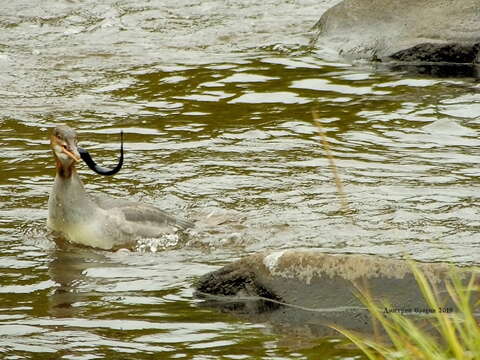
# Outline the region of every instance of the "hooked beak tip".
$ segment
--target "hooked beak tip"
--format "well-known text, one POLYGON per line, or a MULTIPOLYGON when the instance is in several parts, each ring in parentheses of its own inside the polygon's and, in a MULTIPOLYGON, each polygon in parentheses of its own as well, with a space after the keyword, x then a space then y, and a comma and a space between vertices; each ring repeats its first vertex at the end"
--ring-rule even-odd
POLYGON ((70 151, 64 148, 63 151, 63 152, 67 155, 77 163, 81 161, 81 158, 70 151))

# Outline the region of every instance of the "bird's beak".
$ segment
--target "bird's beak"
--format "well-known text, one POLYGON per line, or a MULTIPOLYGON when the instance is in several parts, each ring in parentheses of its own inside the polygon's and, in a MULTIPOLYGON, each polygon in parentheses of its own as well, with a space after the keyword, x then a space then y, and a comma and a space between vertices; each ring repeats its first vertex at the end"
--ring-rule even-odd
POLYGON ((77 150, 75 145, 73 146, 69 146, 68 148, 64 146, 62 146, 62 152, 65 154, 74 161, 77 162, 78 162, 81 160, 80 155, 77 150), (68 149, 74 149, 73 151, 68 149))
POLYGON ((64 153, 76 162, 80 162, 81 159, 80 156, 77 151, 74 152, 77 152, 78 156, 64 147, 62 147, 62 152, 64 153))

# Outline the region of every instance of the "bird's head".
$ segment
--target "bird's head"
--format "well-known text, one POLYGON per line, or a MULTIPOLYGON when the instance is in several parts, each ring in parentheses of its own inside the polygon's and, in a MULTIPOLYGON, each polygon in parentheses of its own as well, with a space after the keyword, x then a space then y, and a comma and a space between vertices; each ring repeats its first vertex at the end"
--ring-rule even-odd
POLYGON ((50 140, 51 147, 53 151, 55 157, 57 161, 57 167, 59 166, 65 169, 74 167, 72 166, 81 160, 80 154, 77 147, 77 136, 75 131, 71 128, 65 125, 57 125, 54 129, 51 135, 50 140))
POLYGON ((121 140, 120 157, 117 166, 113 169, 109 169, 101 167, 95 163, 88 152, 84 149, 77 146, 77 136, 75 131, 71 128, 65 125, 57 125, 53 131, 50 138, 50 142, 57 164, 57 172, 63 177, 70 177, 70 176, 74 170, 74 165, 82 159, 83 159, 89 168, 100 175, 113 175, 120 171, 123 164, 123 132, 121 132, 121 140))

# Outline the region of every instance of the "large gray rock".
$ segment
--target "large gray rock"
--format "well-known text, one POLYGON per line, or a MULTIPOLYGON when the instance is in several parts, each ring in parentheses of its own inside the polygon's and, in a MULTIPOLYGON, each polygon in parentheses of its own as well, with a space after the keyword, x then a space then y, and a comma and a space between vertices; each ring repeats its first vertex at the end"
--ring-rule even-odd
MULTIPOLYGON (((331 324, 369 334, 372 330, 371 317, 356 295, 357 287, 368 290, 376 300, 389 302, 388 309, 416 314, 420 314, 429 307, 425 302, 407 262, 366 255, 332 255, 323 253, 317 250, 306 249, 262 253, 249 256, 203 276, 196 284, 196 295, 206 299, 205 305, 218 307, 225 311, 230 311, 245 317, 250 321, 265 321, 281 328, 295 329, 299 327, 314 335, 330 335, 335 332, 326 325, 331 324)), ((452 267, 441 263, 434 264, 417 263, 418 267, 437 288, 445 296, 444 281, 452 267)), ((445 298, 444 309, 454 309, 454 305, 445 298)))
POLYGON ((382 60, 390 59, 406 61, 469 63, 480 62, 479 52, 480 48, 480 2, 476 0, 402 0, 344 0, 324 13, 316 26, 318 32, 316 42, 319 47, 331 49, 345 56, 382 60))

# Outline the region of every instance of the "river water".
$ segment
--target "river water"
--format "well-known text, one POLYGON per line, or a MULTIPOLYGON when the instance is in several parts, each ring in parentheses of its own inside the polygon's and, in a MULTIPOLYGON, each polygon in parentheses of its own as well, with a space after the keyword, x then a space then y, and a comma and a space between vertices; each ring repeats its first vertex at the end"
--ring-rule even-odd
POLYGON ((479 264, 479 239, 480 86, 474 78, 439 78, 373 64, 334 61, 326 51, 309 47, 310 30, 325 9, 336 1, 182 1, 149 2, 119 1, 86 2, 40 0, 5 2, 0 15, 0 355, 4 359, 114 359, 191 358, 198 359, 295 358, 350 359, 358 355, 339 338, 320 339, 265 324, 249 322, 203 306, 193 296, 192 283, 201 275, 248 254, 263 250, 306 247, 333 253, 355 253, 469 264, 479 264), (103 165, 113 164, 117 156, 119 130, 125 131, 126 164, 114 179, 92 174, 83 164, 79 170, 88 190, 147 202, 198 223, 194 233, 180 243, 166 239, 153 239, 132 252, 111 253, 54 242, 46 228, 47 202, 55 171, 48 139, 49 130, 59 122, 77 129, 80 143, 103 165), (344 216, 333 176, 312 119, 312 110, 318 111, 353 215, 344 216))

